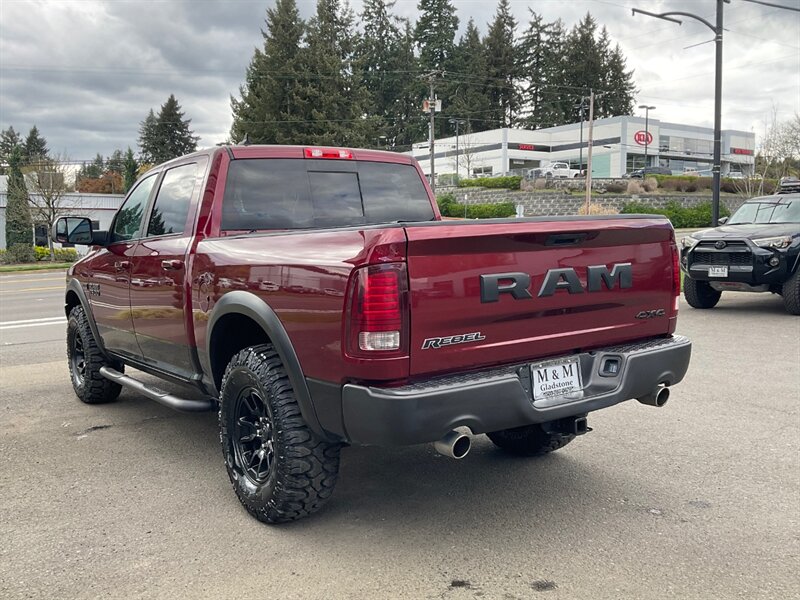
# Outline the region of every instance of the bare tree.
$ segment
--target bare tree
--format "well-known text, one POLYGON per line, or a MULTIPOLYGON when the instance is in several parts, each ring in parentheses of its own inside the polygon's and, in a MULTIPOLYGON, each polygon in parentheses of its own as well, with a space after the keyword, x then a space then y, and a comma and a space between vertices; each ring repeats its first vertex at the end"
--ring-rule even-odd
MULTIPOLYGON (((66 212, 64 204, 65 200, 64 196, 68 190, 67 179, 67 158, 57 155, 51 156, 39 156, 32 159, 25 170, 26 183, 30 192, 29 197, 32 218, 35 225, 46 225, 49 232, 58 217, 66 212)), ((55 256, 53 243, 48 234, 48 241, 51 261, 55 261, 55 256)))
POLYGON ((474 152, 475 143, 471 135, 465 135, 461 146, 460 147, 459 159, 466 167, 468 178, 473 176, 472 169, 483 165, 483 161, 477 160, 475 150, 474 152))
POLYGON ((796 114, 794 121, 779 122, 777 115, 777 107, 773 106, 771 122, 764 121, 764 132, 759 141, 756 154, 753 175, 736 182, 735 187, 740 196, 748 198, 764 194, 764 181, 771 175, 778 179, 786 175, 791 164, 792 158, 800 153, 800 144, 797 133, 800 128, 800 119, 796 114))

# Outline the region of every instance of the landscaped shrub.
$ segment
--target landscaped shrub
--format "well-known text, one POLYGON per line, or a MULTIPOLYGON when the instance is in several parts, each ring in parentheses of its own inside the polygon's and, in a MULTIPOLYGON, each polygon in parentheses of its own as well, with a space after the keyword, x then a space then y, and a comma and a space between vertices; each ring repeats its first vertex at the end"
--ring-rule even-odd
POLYGON ((642 183, 642 186, 646 192, 651 192, 655 191, 658 187, 658 181, 653 177, 646 177, 642 183))
POLYGON ((473 204, 465 205, 456 202, 453 194, 445 194, 437 198, 437 202, 442 216, 451 217, 456 217, 472 219, 497 218, 509 217, 516 215, 516 210, 515 205, 511 202, 484 204, 473 204))
MULTIPOLYGON (((657 208, 643 202, 632 202, 623 206, 621 214, 659 214, 667 217, 675 228, 694 228, 711 226, 712 214, 712 207, 711 202, 706 202, 690 207, 683 207, 677 202, 670 202, 663 208, 657 208)), ((725 205, 720 204, 720 217, 730 216, 730 212, 725 205)))
POLYGON ((627 185, 626 192, 629 194, 639 194, 643 191, 639 182, 635 180, 630 180, 627 185))
POLYGON ((30 244, 15 244, 5 253, 5 260, 7 264, 26 263, 31 263, 36 261, 34 247, 30 244))
POLYGON ((588 208, 588 212, 587 209, 586 204, 581 205, 578 211, 578 215, 612 215, 619 214, 619 211, 613 208, 609 207, 605 207, 599 204, 591 203, 588 208))
POLYGON ((520 183, 522 178, 519 176, 507 176, 503 177, 499 177, 472 179, 463 179, 459 181, 459 187, 481 187, 495 189, 511 189, 516 190, 520 189, 520 183))
POLYGON ((610 182, 605 187, 605 191, 608 193, 624 193, 627 189, 627 185, 624 183, 610 182))
POLYGON ((79 257, 76 249, 72 248, 54 248, 55 262, 75 262, 79 257))

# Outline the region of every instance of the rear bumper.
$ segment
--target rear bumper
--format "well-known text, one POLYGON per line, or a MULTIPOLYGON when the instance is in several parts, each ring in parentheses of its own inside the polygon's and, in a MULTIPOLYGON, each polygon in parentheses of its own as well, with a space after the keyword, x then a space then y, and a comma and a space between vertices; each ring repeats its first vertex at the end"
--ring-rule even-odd
POLYGON ((454 427, 467 426, 474 433, 483 433, 564 418, 606 408, 626 400, 643 397, 651 393, 659 384, 672 385, 682 380, 688 368, 691 352, 691 342, 684 336, 673 336, 601 349, 578 355, 584 388, 582 397, 565 401, 532 401, 529 364, 524 364, 475 373, 443 377, 399 388, 384 388, 347 384, 342 389, 342 417, 347 440, 353 443, 368 445, 407 445, 438 440, 454 427), (610 359, 618 359, 620 367, 615 376, 600 375, 600 368, 610 359))

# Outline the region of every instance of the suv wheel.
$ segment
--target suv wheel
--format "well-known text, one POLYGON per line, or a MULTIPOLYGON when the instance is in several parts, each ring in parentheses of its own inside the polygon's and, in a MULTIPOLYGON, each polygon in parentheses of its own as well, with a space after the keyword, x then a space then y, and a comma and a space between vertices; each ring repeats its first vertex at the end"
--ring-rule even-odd
POLYGON ((220 436, 226 467, 236 495, 249 513, 261 521, 275 524, 299 519, 318 511, 332 494, 337 478, 341 444, 327 442, 318 437, 304 422, 287 375, 278 355, 271 343, 244 349, 232 358, 223 377, 219 414, 220 436))
POLYGON ((795 272, 782 286, 782 295, 785 308, 788 313, 794 315, 800 315, 800 267, 795 272))
POLYGON ((683 289, 685 298, 689 305, 695 308, 702 309, 706 309, 713 308, 719 302, 722 292, 713 289, 707 282, 695 280, 685 275, 683 282, 683 289))
POLYGON ((546 454, 564 447, 574 439, 575 435, 546 431, 546 424, 534 424, 525 426, 487 433, 488 438, 498 447, 512 454, 520 456, 534 456, 546 454))
POLYGON ((93 335, 84 310, 81 306, 76 306, 70 311, 67 329, 67 352, 69 372, 74 391, 80 400, 88 404, 97 404, 110 402, 116 399, 122 390, 120 385, 102 376, 99 371, 104 366, 123 372, 123 365, 108 360, 100 349, 93 335))

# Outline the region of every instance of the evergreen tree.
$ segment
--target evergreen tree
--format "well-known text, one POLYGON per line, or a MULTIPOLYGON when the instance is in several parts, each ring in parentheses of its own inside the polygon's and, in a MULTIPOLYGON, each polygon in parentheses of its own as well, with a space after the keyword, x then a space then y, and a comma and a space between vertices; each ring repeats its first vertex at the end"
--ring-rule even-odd
POLYGON ((395 3, 382 0, 364 0, 362 16, 363 32, 356 50, 356 63, 361 76, 361 84, 366 88, 369 95, 368 106, 368 114, 377 117, 377 133, 388 140, 389 127, 394 118, 394 103, 402 90, 403 80, 397 70, 403 67, 398 63, 396 47, 400 39, 400 31, 395 19, 391 17, 389 10, 395 3))
POLYGON ((121 150, 117 149, 106 160, 105 166, 107 171, 117 173, 121 175, 124 170, 124 158, 123 154, 121 150))
POLYGON ((19 134, 14 130, 13 126, 10 126, 0 134, 0 174, 5 174, 8 169, 11 154, 16 147, 20 145, 21 141, 19 134))
POLYGON ((124 158, 123 165, 124 187, 123 193, 127 193, 136 181, 138 173, 137 173, 139 165, 136 160, 132 149, 128 147, 124 158))
POLYGON ((349 8, 342 8, 339 0, 318 0, 316 15, 308 22, 305 45, 299 57, 299 76, 290 96, 292 113, 287 131, 278 136, 279 143, 357 146, 374 145, 378 135, 375 117, 367 117, 369 94, 360 83, 361 76, 354 61, 354 52, 357 40, 353 30, 353 15, 349 8))
POLYGON ((424 73, 435 70, 446 71, 451 68, 455 47, 455 37, 459 21, 456 15, 456 10, 450 0, 419 0, 417 7, 420 14, 415 30, 415 38, 419 51, 419 66, 424 73))
POLYGON ((184 155, 193 152, 197 149, 197 142, 199 138, 195 136, 190 128, 191 119, 184 119, 184 113, 174 95, 171 94, 167 100, 161 107, 158 117, 155 131, 158 144, 153 157, 158 164, 184 155))
POLYGON ((151 108, 145 120, 140 123, 139 136, 138 143, 140 151, 140 158, 143 163, 155 164, 157 162, 156 157, 159 151, 158 148, 157 129, 158 123, 157 119, 152 108, 151 108))
POLYGON ((564 82, 566 67, 563 57, 565 41, 565 32, 561 20, 549 24, 543 20, 542 16, 530 10, 531 18, 520 45, 520 71, 525 82, 521 93, 522 99, 527 115, 523 122, 526 127, 536 129, 565 123, 565 115, 573 101, 574 91, 561 87, 564 82))
MULTIPOLYGON (((583 19, 572 30, 567 38, 564 59, 569 68, 565 70, 565 86, 577 101, 568 107, 567 122, 574 122, 580 119, 580 111, 577 100, 579 95, 587 95, 591 89, 597 92, 605 91, 605 84, 602 46, 595 38, 597 29, 597 22, 588 12, 583 19)), ((600 112, 596 110, 595 117, 601 116, 600 112)))
POLYGON ((388 125, 388 133, 389 145, 398 150, 409 150, 414 142, 427 136, 428 127, 426 117, 421 111, 422 99, 428 95, 423 84, 418 78, 415 70, 417 61, 414 50, 415 44, 414 30, 409 20, 402 20, 399 27, 400 33, 396 44, 394 44, 393 52, 395 63, 398 67, 398 85, 390 112, 393 120, 388 125))
POLYGON ((21 168, 25 158, 23 146, 19 145, 13 149, 9 158, 9 167, 8 188, 6 212, 6 247, 11 250, 15 244, 21 244, 32 246, 33 238, 33 228, 28 194, 21 168))
POLYGON ((251 143, 274 144, 290 136, 285 136, 288 126, 286 122, 294 112, 291 103, 291 96, 296 85, 299 66, 298 61, 305 24, 300 18, 295 0, 278 0, 273 8, 267 9, 266 30, 261 31, 264 41, 263 50, 257 48, 247 70, 245 84, 239 87, 240 99, 231 98, 233 121, 230 136, 234 143, 242 141, 246 136, 251 143))
POLYGON ((514 34, 516 27, 516 22, 510 11, 509 0, 500 0, 497 9, 494 20, 490 25, 487 37, 485 41, 486 61, 487 87, 492 109, 491 118, 497 127, 510 127, 514 122, 519 103, 516 87, 518 82, 518 65, 517 54, 514 41, 514 34))
POLYGON ((25 150, 25 156, 26 162, 32 162, 38 157, 43 157, 47 156, 49 151, 47 147, 47 142, 39 133, 38 129, 35 124, 30 130, 24 144, 25 150))
POLYGON ((601 115, 607 117, 633 114, 636 90, 633 80, 633 72, 626 70, 626 60, 618 44, 612 49, 608 50, 605 60, 605 93, 601 98, 601 115))
POLYGON ((473 19, 469 19, 465 32, 460 39, 456 48, 454 63, 454 72, 450 78, 456 86, 450 98, 451 112, 456 118, 468 120, 467 126, 460 128, 461 132, 476 132, 497 127, 499 124, 491 122, 491 101, 484 77, 487 69, 485 49, 473 19))

